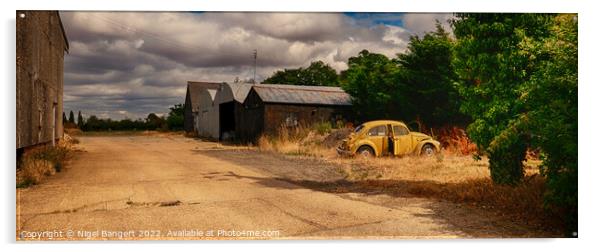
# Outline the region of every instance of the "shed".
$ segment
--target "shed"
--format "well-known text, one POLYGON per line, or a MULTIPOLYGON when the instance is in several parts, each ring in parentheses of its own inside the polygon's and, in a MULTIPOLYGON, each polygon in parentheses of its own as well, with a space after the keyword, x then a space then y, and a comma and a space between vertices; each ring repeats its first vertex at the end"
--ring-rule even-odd
POLYGON ((281 127, 286 127, 309 126, 315 123, 322 122, 329 122, 334 124, 338 121, 343 121, 350 120, 352 115, 351 104, 351 97, 343 90, 339 87, 306 86, 294 85, 268 84, 254 84, 242 105, 236 112, 236 117, 243 122, 236 125, 236 133, 239 138, 244 141, 255 141, 261 133, 273 134, 281 127))
POLYGON ((63 123, 62 119, 63 107, 63 81, 64 53, 69 51, 69 43, 58 11, 19 11, 17 13, 16 26, 16 146, 18 154, 23 152, 26 148, 38 145, 52 143, 63 136, 63 123))
POLYGON ((184 108, 184 131, 189 132, 198 133, 197 125, 199 125, 198 120, 199 113, 198 112, 201 101, 200 97, 203 90, 206 89, 212 89, 216 90, 220 87, 221 83, 217 82, 204 82, 188 81, 185 101, 184 108))

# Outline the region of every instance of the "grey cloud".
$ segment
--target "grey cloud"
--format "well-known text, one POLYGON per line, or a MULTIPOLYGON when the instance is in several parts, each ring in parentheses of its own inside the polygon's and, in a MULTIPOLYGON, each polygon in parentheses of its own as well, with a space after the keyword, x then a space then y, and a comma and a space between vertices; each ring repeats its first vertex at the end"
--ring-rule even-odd
POLYGON ((345 26, 345 17, 339 14, 329 13, 208 13, 205 17, 209 20, 218 23, 223 27, 238 26, 261 35, 286 40, 290 42, 297 41, 308 42, 312 42, 337 39, 342 33, 341 27, 345 26))
POLYGON ((232 81, 236 78, 248 79, 253 77, 253 50, 258 50, 257 67, 257 80, 263 80, 279 69, 306 66, 312 61, 322 60, 340 71, 345 69, 347 59, 365 49, 392 57, 405 49, 411 33, 418 29, 414 17, 405 17, 412 29, 383 25, 368 25, 338 13, 210 13, 158 12, 60 12, 71 45, 70 52, 65 59, 65 110, 81 110, 85 114, 105 115, 111 117, 145 117, 149 112, 166 113, 173 104, 184 102, 185 86, 187 80, 232 81))
POLYGON ((402 20, 405 28, 411 31, 412 34, 423 35, 425 32, 434 31, 436 27, 435 26, 437 20, 442 23, 443 27, 448 31, 451 31, 451 28, 447 20, 453 19, 453 14, 447 13, 410 13, 403 15, 402 20))

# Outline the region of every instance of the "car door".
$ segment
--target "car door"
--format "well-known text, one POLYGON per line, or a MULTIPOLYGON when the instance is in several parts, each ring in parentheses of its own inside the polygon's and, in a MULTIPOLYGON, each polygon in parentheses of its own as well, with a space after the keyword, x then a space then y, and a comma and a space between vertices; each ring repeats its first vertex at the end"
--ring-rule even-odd
POLYGON ((380 156, 387 149, 383 149, 386 147, 386 126, 384 125, 373 126, 368 132, 367 135, 367 140, 371 142, 376 146, 377 150, 375 150, 375 154, 380 156))
POLYGON ((395 155, 402 155, 409 154, 413 151, 412 140, 410 133, 409 135, 409 130, 405 127, 401 125, 394 125, 393 128, 394 137, 395 145, 395 155))

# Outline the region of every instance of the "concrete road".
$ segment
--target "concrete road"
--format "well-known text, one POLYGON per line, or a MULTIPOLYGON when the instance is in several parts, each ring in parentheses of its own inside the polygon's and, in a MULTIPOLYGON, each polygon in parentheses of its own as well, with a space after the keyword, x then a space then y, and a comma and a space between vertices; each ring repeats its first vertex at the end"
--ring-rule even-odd
MULTIPOLYGON (((389 199, 375 201, 358 194, 339 195, 303 188, 279 179, 280 175, 261 169, 260 156, 249 155, 240 163, 225 155, 238 155, 237 151, 220 153, 217 144, 178 136, 111 136, 107 137, 79 137, 81 151, 77 152, 64 171, 49 178, 41 184, 17 191, 17 239, 28 239, 95 239, 309 239, 356 238, 421 238, 464 237, 469 235, 453 224, 434 214, 428 200, 389 199)), ((266 165, 287 169, 303 165, 293 161, 281 160, 266 165)), ((465 213, 464 218, 471 218, 470 213, 465 213)), ((239 155, 245 155, 244 149, 239 155)))

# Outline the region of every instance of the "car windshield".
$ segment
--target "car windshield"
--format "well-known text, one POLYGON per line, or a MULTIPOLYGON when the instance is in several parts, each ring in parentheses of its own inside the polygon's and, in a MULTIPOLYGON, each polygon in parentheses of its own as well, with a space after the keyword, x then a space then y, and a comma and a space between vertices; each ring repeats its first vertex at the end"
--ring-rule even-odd
POLYGON ((354 133, 357 133, 361 131, 364 127, 363 123, 362 125, 357 126, 354 131, 354 133))

